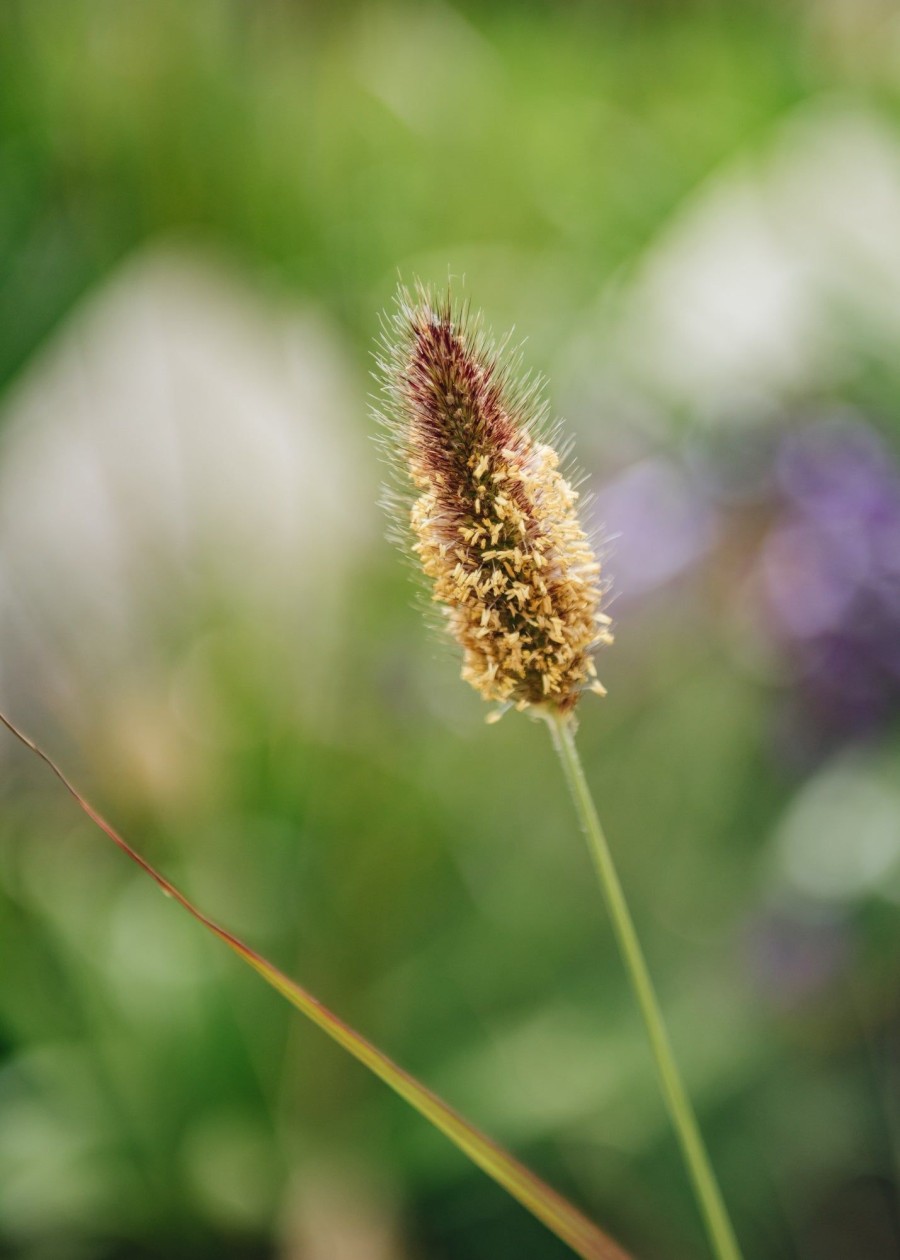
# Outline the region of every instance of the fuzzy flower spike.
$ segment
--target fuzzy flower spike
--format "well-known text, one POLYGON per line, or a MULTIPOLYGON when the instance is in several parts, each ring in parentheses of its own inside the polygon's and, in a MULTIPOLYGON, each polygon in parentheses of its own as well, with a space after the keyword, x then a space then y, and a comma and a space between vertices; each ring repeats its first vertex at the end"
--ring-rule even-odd
POLYGON ((591 655, 598 646, 610 642, 609 619, 602 610, 600 565, 576 514, 577 492, 559 470, 559 455, 541 436, 546 433, 546 410, 533 383, 516 384, 511 365, 448 296, 437 302, 421 288, 413 296, 401 290, 398 313, 389 328, 380 365, 388 404, 389 444, 416 493, 394 496, 394 504, 409 514, 413 550, 432 585, 432 599, 442 606, 449 630, 464 651, 462 676, 487 700, 524 709, 535 705, 562 715, 571 712, 584 689, 603 694, 591 655))

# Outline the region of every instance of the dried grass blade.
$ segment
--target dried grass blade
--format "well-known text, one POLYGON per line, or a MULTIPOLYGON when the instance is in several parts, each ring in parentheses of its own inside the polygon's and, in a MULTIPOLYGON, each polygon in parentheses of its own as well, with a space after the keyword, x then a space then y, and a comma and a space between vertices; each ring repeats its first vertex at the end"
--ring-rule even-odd
POLYGON ((451 1140, 454 1144, 584 1260, 630 1260, 627 1253, 583 1214, 367 1040, 329 1010, 319 1000, 227 930, 208 917, 120 836, 80 793, 48 755, 0 711, 0 722, 48 767, 87 816, 169 896, 252 967, 289 1002, 388 1085, 451 1140))

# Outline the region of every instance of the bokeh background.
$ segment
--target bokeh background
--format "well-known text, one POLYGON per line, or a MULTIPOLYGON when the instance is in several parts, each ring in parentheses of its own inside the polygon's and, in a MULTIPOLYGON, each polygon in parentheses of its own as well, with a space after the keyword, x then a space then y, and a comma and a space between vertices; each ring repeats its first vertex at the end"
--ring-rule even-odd
MULTIPOLYGON (((369 407, 371 348, 399 277, 456 282, 500 333, 515 324, 575 439, 603 536, 618 640, 599 663, 610 698, 583 703, 581 746, 748 1260, 880 1260, 900 1253, 900 742, 900 17, 890 0, 557 3, 7 0, 0 8, 0 681, 4 706, 53 752, 126 836, 194 896, 578 1202, 645 1260, 684 1260, 707 1253, 640 1029, 545 730, 514 713, 494 728, 420 618, 407 570, 385 540, 369 407)), ((46 773, 5 741, 0 834, 0 1255, 23 1260, 492 1260, 562 1258, 567 1252, 443 1140, 207 937, 80 817, 46 773)))

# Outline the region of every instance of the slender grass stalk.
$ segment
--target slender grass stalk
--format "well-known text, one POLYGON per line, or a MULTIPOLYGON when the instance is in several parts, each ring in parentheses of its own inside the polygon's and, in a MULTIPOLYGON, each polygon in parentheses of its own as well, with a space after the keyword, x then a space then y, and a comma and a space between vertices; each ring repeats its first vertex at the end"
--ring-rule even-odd
POLYGON ((664 1018, 615 867, 584 773, 575 742, 571 718, 554 710, 547 710, 545 714, 581 824, 587 839, 618 945, 646 1027, 662 1091, 696 1195, 713 1251, 718 1260, 740 1260, 740 1252, 722 1196, 706 1150, 696 1117, 673 1054, 664 1018))

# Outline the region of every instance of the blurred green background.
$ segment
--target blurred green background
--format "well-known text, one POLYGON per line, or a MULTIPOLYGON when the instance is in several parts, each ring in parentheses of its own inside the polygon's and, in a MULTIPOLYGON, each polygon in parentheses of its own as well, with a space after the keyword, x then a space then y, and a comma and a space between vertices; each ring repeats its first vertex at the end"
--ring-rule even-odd
MULTIPOLYGON (((602 532, 618 642, 598 662, 610 698, 583 702, 581 747, 747 1260, 880 1260, 900 1253, 900 741, 900 18, 890 0, 475 4, 6 0, 0 7, 0 673, 3 701, 134 843, 186 890, 575 1200, 645 1260, 705 1256, 705 1244, 583 846, 543 729, 514 713, 494 728, 421 618, 407 569, 385 541, 369 407, 371 350, 399 277, 454 282, 500 333, 514 324, 571 432, 593 496, 585 513, 602 532)), ((562 1257, 566 1250, 423 1123, 209 939, 80 817, 45 773, 6 741, 0 843, 0 1255, 31 1260, 209 1257, 351 1260, 562 1257)))

